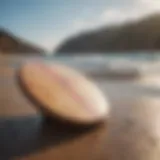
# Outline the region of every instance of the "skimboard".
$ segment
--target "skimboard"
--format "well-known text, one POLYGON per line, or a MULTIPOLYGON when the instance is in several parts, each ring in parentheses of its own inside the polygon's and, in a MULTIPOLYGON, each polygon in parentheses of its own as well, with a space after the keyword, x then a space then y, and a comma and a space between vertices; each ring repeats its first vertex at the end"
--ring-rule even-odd
POLYGON ((57 116, 57 117, 70 122, 78 124, 92 124, 103 121, 105 119, 106 119, 109 113, 109 106, 108 102, 106 98, 98 87, 92 82, 84 76, 75 70, 60 64, 50 65, 43 62, 28 63, 22 66, 19 73, 20 81, 24 88, 27 93, 35 100, 39 103, 43 110, 45 110, 52 116, 57 116))

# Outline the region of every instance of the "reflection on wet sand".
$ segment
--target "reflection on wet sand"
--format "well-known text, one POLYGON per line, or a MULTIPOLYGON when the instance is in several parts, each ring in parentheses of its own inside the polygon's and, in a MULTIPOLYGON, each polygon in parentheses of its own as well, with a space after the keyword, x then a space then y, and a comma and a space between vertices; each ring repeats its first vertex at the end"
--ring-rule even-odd
POLYGON ((159 127, 160 121, 160 100, 156 98, 142 97, 138 99, 132 98, 125 101, 114 101, 112 104, 110 119, 100 126, 90 132, 81 135, 81 136, 67 142, 61 145, 48 147, 48 149, 42 150, 38 152, 35 152, 27 156, 17 158, 17 160, 42 160, 47 158, 49 160, 53 159, 53 158, 62 160, 71 159, 82 160, 80 159, 91 160, 100 160, 106 159, 111 160, 159 160, 160 156, 160 131, 159 127))
POLYGON ((109 121, 108 135, 107 140, 108 138, 108 142, 106 144, 106 149, 108 152, 107 157, 112 160, 117 160, 121 159, 126 160, 158 160, 160 157, 160 109, 159 104, 160 106, 160 99, 158 98, 144 97, 140 97, 137 99, 129 99, 125 101, 121 102, 117 102, 113 105, 111 117, 109 121))

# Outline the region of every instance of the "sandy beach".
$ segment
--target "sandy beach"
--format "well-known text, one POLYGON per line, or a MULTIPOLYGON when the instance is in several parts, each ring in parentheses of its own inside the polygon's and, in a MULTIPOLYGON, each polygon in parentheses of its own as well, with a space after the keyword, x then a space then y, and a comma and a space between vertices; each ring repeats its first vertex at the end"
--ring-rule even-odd
MULTIPOLYGON (((110 114, 110 118, 106 120, 102 126, 91 131, 92 132, 77 133, 71 132, 63 126, 56 123, 56 121, 49 122, 44 120, 44 116, 25 94, 21 90, 16 77, 18 68, 26 59, 21 60, 11 59, 0 60, 1 64, 0 69, 0 125, 3 126, 3 132, 0 132, 0 146, 3 153, 0 155, 0 159, 13 159, 13 157, 18 156, 16 160, 32 160, 49 159, 52 157, 56 157, 56 159, 66 159, 66 157, 76 157, 68 159, 78 159, 85 154, 86 160, 91 159, 106 159, 107 156, 112 160, 119 160, 119 157, 123 157, 122 152, 127 157, 126 160, 140 160, 138 159, 152 160, 155 155, 159 157, 160 132, 159 131, 159 113, 160 96, 159 81, 160 76, 154 75, 137 76, 137 78, 132 79, 124 77, 119 79, 114 77, 100 76, 95 76, 87 74, 100 88, 109 102, 111 111, 110 114)), ((84 74, 86 73, 82 70, 84 74)))

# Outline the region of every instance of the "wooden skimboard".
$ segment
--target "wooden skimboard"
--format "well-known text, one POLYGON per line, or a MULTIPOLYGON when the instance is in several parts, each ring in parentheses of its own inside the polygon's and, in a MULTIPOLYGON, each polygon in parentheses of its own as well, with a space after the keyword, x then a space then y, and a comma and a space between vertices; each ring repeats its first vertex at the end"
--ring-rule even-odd
POLYGON ((51 115, 56 116, 63 119, 73 123, 84 124, 93 124, 101 121, 107 117, 109 111, 109 107, 107 102, 103 95, 96 85, 91 82, 86 78, 74 70, 62 65, 54 64, 56 65, 48 65, 42 62, 37 63, 24 64, 20 70, 20 75, 19 75, 21 83, 26 90, 32 97, 34 99, 51 115))

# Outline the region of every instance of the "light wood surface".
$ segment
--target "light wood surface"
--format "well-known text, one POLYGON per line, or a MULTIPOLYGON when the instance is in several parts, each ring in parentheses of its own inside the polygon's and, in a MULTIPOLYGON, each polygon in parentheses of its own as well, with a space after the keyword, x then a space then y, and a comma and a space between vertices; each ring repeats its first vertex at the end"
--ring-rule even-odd
POLYGON ((42 107, 43 109, 47 110, 49 115, 55 116, 55 115, 65 120, 70 121, 73 123, 87 124, 91 124, 96 123, 104 119, 108 114, 109 109, 108 103, 104 96, 101 92, 99 88, 90 81, 79 73, 68 67, 61 65, 48 65, 43 62, 36 63, 32 62, 23 66, 20 71, 20 79, 22 84, 26 90, 42 107))

